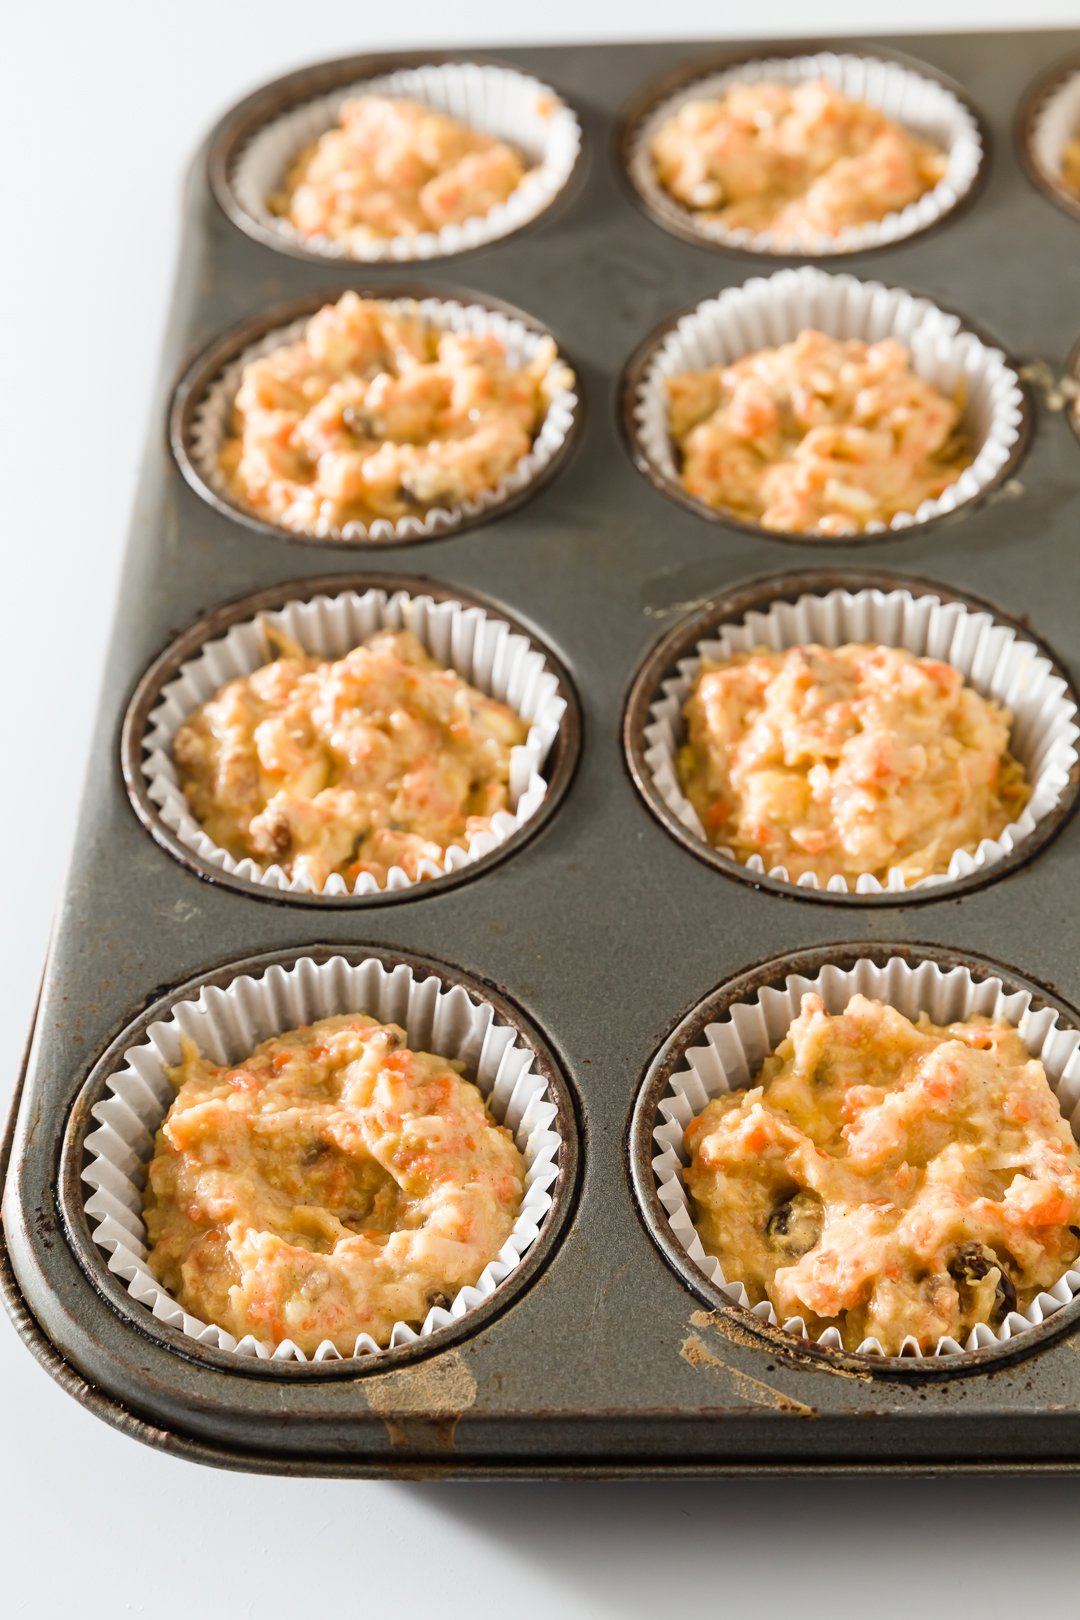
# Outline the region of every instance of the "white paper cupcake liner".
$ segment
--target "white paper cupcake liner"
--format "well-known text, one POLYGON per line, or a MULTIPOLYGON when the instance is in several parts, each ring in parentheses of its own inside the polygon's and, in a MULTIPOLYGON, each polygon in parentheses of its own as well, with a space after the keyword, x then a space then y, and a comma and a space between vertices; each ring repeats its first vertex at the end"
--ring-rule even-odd
MULTIPOLYGON (((829 965, 812 978, 790 975, 783 990, 766 988, 751 1000, 735 1004, 720 1022, 708 1025, 703 1042, 687 1050, 658 1107, 658 1119, 652 1134, 657 1153, 652 1162, 658 1194, 676 1243, 730 1303, 751 1309, 759 1319, 805 1340, 809 1337, 801 1317, 780 1322, 769 1301, 752 1306, 742 1281, 726 1277, 718 1260, 706 1253, 695 1228, 682 1173, 689 1161, 683 1144, 686 1127, 713 1097, 750 1085, 765 1059, 780 1044, 799 1011, 802 994, 820 993, 830 1014, 840 1014, 856 993, 888 1003, 913 1021, 924 1010, 936 1024, 946 1024, 981 1014, 1016 1025, 1032 1057, 1040 1059, 1074 1135, 1080 1138, 1080 1031, 1062 1025, 1053 1008, 1029 1011, 1031 996, 1023 990, 1008 995, 998 977, 976 978, 966 967, 944 970, 930 960, 914 966, 896 956, 882 966, 863 958, 848 971, 829 965)), ((1070 1303, 1080 1291, 1080 1269, 1072 1268, 1021 1312, 1010 1312, 997 1331, 983 1324, 976 1326, 963 1345, 946 1336, 927 1352, 911 1336, 903 1342, 902 1356, 940 1358, 1005 1345, 1070 1303)), ((839 1330, 829 1327, 814 1341, 826 1349, 843 1349, 839 1330)), ((857 1354, 883 1356, 879 1341, 870 1337, 857 1347, 857 1354)))
POLYGON ((405 1028, 410 1048, 462 1060, 497 1121, 510 1129, 527 1165, 523 1206, 508 1239, 474 1285, 461 1288, 448 1308, 432 1307, 419 1330, 398 1321, 385 1347, 366 1334, 358 1335, 353 1354, 360 1356, 416 1342, 459 1320, 494 1294, 532 1246, 552 1205, 562 1138, 552 1127, 558 1112, 547 1082, 533 1069, 533 1057, 512 1028, 497 1021, 494 1009, 457 986, 445 988, 436 976, 418 977, 403 963, 389 970, 373 958, 355 965, 338 956, 320 964, 304 958, 288 969, 275 964, 258 976, 242 975, 223 988, 207 987, 194 999, 178 1003, 168 1017, 150 1027, 143 1041, 128 1050, 91 1115, 98 1125, 85 1139, 87 1162, 81 1178, 91 1192, 84 1205, 94 1241, 108 1258, 108 1270, 125 1284, 133 1304, 201 1345, 266 1361, 344 1360, 327 1340, 309 1358, 289 1340, 272 1349, 249 1336, 239 1340, 223 1329, 191 1316, 161 1287, 148 1267, 142 1201, 155 1135, 176 1093, 164 1070, 181 1060, 181 1034, 190 1036, 204 1056, 217 1063, 236 1063, 272 1035, 342 1012, 359 1012, 405 1028))
POLYGON ((544 212, 567 184, 581 150, 581 128, 576 115, 552 89, 530 76, 510 68, 472 63, 447 63, 400 70, 345 86, 295 106, 262 126, 232 159, 227 180, 236 206, 259 227, 263 239, 275 237, 292 249, 325 259, 401 263, 429 260, 477 248, 515 232, 544 212), (308 237, 269 210, 267 199, 282 186, 288 168, 301 151, 339 122, 342 103, 364 94, 416 101, 514 147, 524 158, 528 171, 510 196, 484 215, 417 235, 349 245, 323 235, 308 237))
POLYGON ((770 58, 742 64, 697 79, 653 107, 633 134, 627 155, 631 181, 657 219, 679 232, 691 231, 705 242, 760 253, 824 256, 869 250, 891 244, 930 228, 956 207, 971 190, 983 160, 983 144, 977 120, 967 106, 943 84, 897 62, 825 51, 813 55, 770 58), (845 95, 870 104, 911 133, 932 143, 947 154, 947 172, 938 184, 904 209, 890 213, 879 222, 846 227, 835 235, 815 234, 798 241, 777 241, 771 233, 730 228, 681 205, 658 181, 649 148, 660 127, 689 101, 718 98, 737 84, 772 82, 793 85, 822 77, 845 95))
MULTIPOLYGON (((973 462, 939 498, 925 501, 913 512, 898 513, 889 524, 871 522, 861 534, 886 533, 939 517, 976 498, 1003 475, 1018 451, 1026 404, 1020 379, 1001 350, 991 347, 925 297, 805 266, 750 280, 700 304, 660 338, 644 363, 632 406, 637 445, 654 477, 686 499, 669 430, 667 380, 678 373, 729 364, 753 352, 791 342, 809 327, 841 340, 879 341, 891 337, 908 347, 915 372, 949 398, 964 396, 962 423, 975 454, 973 462)), ((723 522, 725 513, 694 502, 703 511, 723 522)))
MULTIPOLYGON (((794 602, 777 602, 730 625, 721 625, 714 637, 699 643, 693 656, 680 660, 677 674, 664 681, 649 709, 645 759, 658 795, 679 822, 704 843, 710 841, 679 783, 674 756, 685 739, 684 706, 704 660, 720 661, 762 647, 775 651, 812 643, 834 648, 851 642, 892 646, 951 664, 983 696, 992 698, 1012 710, 1011 750, 1026 770, 1033 792, 1020 817, 994 839, 984 839, 973 854, 957 850, 944 873, 906 884, 902 870, 892 868, 884 885, 872 873, 861 874, 853 885, 836 875, 825 886, 829 892, 869 894, 907 892, 959 881, 1008 857, 1060 803, 1078 759, 1077 710, 1066 683, 1039 647, 987 612, 904 589, 846 591, 839 588, 823 595, 805 594, 794 602)), ((756 854, 744 863, 748 870, 816 892, 823 887, 813 873, 792 880, 784 865, 770 867, 756 854)), ((738 859, 731 849, 718 848, 730 860, 738 859)))
POLYGON ((183 663, 148 716, 142 751, 145 786, 164 823, 188 850, 221 872, 280 891, 338 896, 351 893, 360 896, 407 888, 481 860, 503 844, 535 815, 549 791, 543 770, 567 707, 544 653, 504 621, 475 606, 418 595, 373 589, 295 601, 236 625, 183 663), (277 864, 263 868, 251 859, 238 860, 214 843, 190 812, 172 757, 173 741, 182 723, 228 681, 249 675, 276 657, 269 632, 280 631, 319 659, 336 660, 381 629, 410 629, 435 659, 489 696, 509 705, 530 728, 525 743, 511 750, 509 789, 511 809, 495 814, 490 829, 450 848, 440 863, 424 862, 415 881, 401 867, 392 868, 384 886, 370 874, 362 874, 351 889, 341 875, 333 874, 321 888, 287 874, 277 864))
POLYGON ((1063 155, 1068 142, 1080 138, 1080 63, 1071 71, 1066 71, 1032 110, 1026 132, 1026 155, 1040 177, 1068 206, 1071 211, 1080 213, 1080 197, 1064 185, 1062 170, 1063 155))
MULTIPOLYGON (((313 311, 265 334, 230 360, 195 407, 185 449, 196 475, 217 498, 284 533, 341 541, 387 542, 422 539, 457 528, 520 496, 546 472, 573 428, 579 401, 572 373, 554 392, 531 449, 494 488, 451 506, 435 506, 421 515, 409 515, 395 521, 380 518, 369 524, 349 522, 339 528, 321 520, 309 530, 290 530, 258 513, 232 494, 218 460, 229 431, 229 419, 245 366, 277 348, 302 339, 313 311)), ((504 344, 508 367, 521 368, 534 358, 546 335, 510 315, 475 304, 465 305, 452 300, 391 298, 384 301, 398 310, 410 310, 436 327, 461 332, 492 333, 504 344)), ((551 370, 557 374, 567 369, 562 356, 555 356, 551 370)))

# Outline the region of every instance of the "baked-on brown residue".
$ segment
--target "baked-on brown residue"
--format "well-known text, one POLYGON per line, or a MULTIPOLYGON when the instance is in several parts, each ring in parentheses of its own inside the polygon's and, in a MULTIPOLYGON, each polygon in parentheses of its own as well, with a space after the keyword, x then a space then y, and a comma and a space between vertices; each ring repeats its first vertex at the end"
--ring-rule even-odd
MULTIPOLYGON (((761 1351, 764 1342, 776 1353, 790 1356, 800 1346, 781 1330, 762 1323, 760 1333, 755 1333, 743 1327, 734 1317, 715 1311, 697 1310, 691 1314, 690 1325, 702 1329, 710 1329, 740 1348, 761 1351)), ((805 1362, 805 1370, 821 1371, 863 1382, 870 1382, 872 1375, 868 1372, 843 1365, 835 1360, 815 1357, 805 1362)))
POLYGON ((690 1366, 707 1368, 728 1374, 742 1399, 753 1405, 766 1406, 780 1412, 803 1417, 816 1415, 814 1408, 792 1398, 768 1384, 731 1366, 713 1353, 698 1336, 690 1335, 682 1343, 679 1354, 690 1366))
POLYGON ((459 1349, 449 1349, 436 1358, 387 1372, 364 1381, 358 1387, 370 1409, 382 1416, 392 1446, 397 1450, 453 1452, 457 1426, 464 1412, 474 1405, 477 1397, 477 1384, 459 1349))

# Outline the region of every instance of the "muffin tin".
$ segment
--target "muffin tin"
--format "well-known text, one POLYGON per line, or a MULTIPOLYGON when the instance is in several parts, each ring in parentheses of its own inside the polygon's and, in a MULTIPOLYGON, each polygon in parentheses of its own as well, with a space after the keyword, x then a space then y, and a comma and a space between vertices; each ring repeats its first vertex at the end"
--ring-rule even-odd
MULTIPOLYGON (((629 769, 621 732, 632 688, 660 674, 654 654, 678 627, 730 617, 750 595, 789 596, 811 560, 781 539, 705 518, 636 472, 620 415, 629 358, 673 313, 777 268, 776 261, 673 236, 634 206, 617 144, 624 115, 671 75, 820 45, 741 45, 727 56, 716 42, 472 52, 469 61, 501 61, 553 87, 582 122, 582 154, 563 192, 526 229, 423 269, 425 294, 528 311, 575 368, 587 407, 553 476, 478 525, 406 545, 296 539, 254 528, 187 481, 163 434, 179 380, 232 330, 345 285, 388 295, 402 290, 399 266, 314 262, 247 235, 219 205, 222 154, 257 113, 364 78, 441 59, 372 57, 306 70, 248 100, 210 135, 187 186, 180 268, 71 868, 8 1138, 1 1271, 5 1303, 29 1347, 68 1391, 126 1433, 190 1458, 264 1472, 414 1476, 1060 1470, 1080 1468, 1080 1341, 1069 1305, 992 1353, 925 1361, 839 1354, 769 1328, 675 1264, 643 1167, 640 1123, 672 1053, 730 1001, 813 965, 900 956, 1002 977, 1074 1023, 1080 1019, 1080 838, 1074 769, 1047 837, 960 887, 824 903, 703 862, 648 811, 629 769), (551 1215, 520 1265, 483 1303, 427 1337, 373 1354, 315 1365, 238 1357, 197 1345, 128 1296, 87 1226, 83 1138, 104 1081, 151 1022, 209 982, 341 954, 464 982, 532 1045, 553 1085, 566 1147, 551 1215), (535 640, 568 693, 570 722, 544 811, 486 861, 373 906, 228 885, 180 855, 131 808, 134 728, 163 669, 204 632, 257 604, 383 584, 388 574, 415 593, 476 600, 535 640)), ((910 60, 962 86, 988 137, 979 194, 931 230, 842 260, 844 272, 922 295, 998 341, 1030 383, 1030 441, 1020 463, 982 499, 927 525, 871 537, 858 550, 859 577, 984 603, 1070 671, 1079 573, 1080 449, 1061 408, 1060 380, 1080 330, 1066 272, 1078 249, 1077 222, 1033 187, 1012 136, 1028 87, 1067 59, 1070 35, 1038 33, 832 42, 829 49, 910 60)), ((821 540, 811 565, 834 586, 852 581, 850 546, 821 540)))

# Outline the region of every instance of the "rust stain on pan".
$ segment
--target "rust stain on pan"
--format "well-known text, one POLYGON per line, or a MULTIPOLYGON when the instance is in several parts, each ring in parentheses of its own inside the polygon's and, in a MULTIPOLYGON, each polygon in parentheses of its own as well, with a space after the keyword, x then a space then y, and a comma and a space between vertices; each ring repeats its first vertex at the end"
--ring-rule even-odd
POLYGON ((816 1416, 816 1409, 792 1398, 768 1384, 731 1366, 713 1353, 698 1336, 691 1334, 681 1343, 680 1356, 691 1366, 721 1372, 729 1376, 738 1394, 750 1404, 769 1407, 785 1414, 806 1417, 816 1416))
POLYGON ((398 1451, 453 1452, 456 1429, 463 1413, 476 1403, 477 1384, 460 1351, 451 1349, 432 1361, 409 1368, 398 1369, 370 1378, 359 1388, 366 1404, 383 1419, 392 1446, 398 1451))

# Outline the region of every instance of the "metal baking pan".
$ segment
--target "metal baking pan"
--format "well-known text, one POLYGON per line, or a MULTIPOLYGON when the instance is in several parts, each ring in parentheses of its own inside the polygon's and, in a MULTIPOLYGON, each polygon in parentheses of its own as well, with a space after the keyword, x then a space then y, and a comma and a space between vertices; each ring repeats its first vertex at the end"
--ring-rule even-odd
MULTIPOLYGON (((240 230, 215 198, 224 143, 276 87, 251 100, 213 131, 188 176, 181 258, 73 857, 8 1136, 0 1287, 18 1330, 40 1361, 84 1405, 145 1442, 222 1466, 306 1474, 477 1476, 1059 1470, 1080 1468, 1080 1344, 1071 1310, 1004 1356, 945 1375, 916 1363, 880 1371, 751 1329, 674 1271, 655 1242, 657 1211, 635 1197, 631 1123, 636 1099, 681 1021, 740 976, 760 984, 776 959, 873 947, 1000 965, 1056 1005, 1080 1006, 1080 819, 1064 817, 1053 838, 985 883, 906 904, 833 906, 751 885, 695 857, 648 811, 629 770, 620 735, 633 678, 665 633, 716 598, 737 601, 749 581, 818 568, 843 576, 853 561, 842 542, 800 547, 702 518, 640 477, 621 429, 621 374, 644 337, 682 307, 778 264, 669 235, 639 209, 619 168, 622 113, 664 76, 725 59, 717 42, 470 52, 521 67, 557 89, 582 118, 584 155, 563 196, 528 228, 488 247, 421 267, 426 288, 508 302, 549 327, 580 376, 588 406, 575 447, 548 483, 489 522, 408 547, 298 543, 242 524, 187 485, 165 429, 176 383, 202 351, 235 324, 337 285, 388 290, 402 280, 394 265, 327 265, 275 250, 240 230), (122 1030, 179 987, 238 961, 324 947, 437 959, 522 1011, 570 1085, 579 1163, 561 1200, 561 1222, 513 1292, 445 1343, 344 1365, 333 1377, 252 1375, 226 1356, 213 1362, 149 1332, 81 1265, 65 1221, 63 1143, 82 1087, 122 1030), (567 672, 583 707, 579 766, 542 826, 470 879, 373 907, 288 904, 221 884, 178 860, 136 816, 125 788, 120 737, 128 705, 153 661, 198 619, 242 597, 333 574, 362 582, 389 572, 488 599, 537 633, 567 672)), ((986 178, 969 204, 930 232, 826 266, 923 293, 993 336, 1039 380, 1060 378, 1080 331, 1069 275, 1079 227, 1030 183, 1013 132, 1031 85, 1054 70, 1076 42, 1065 32, 828 42, 830 48, 901 54, 960 84, 990 136, 986 178)), ((1080 582, 1080 451, 1055 389, 1035 389, 1032 440, 1016 473, 984 500, 941 521, 858 548, 859 571, 933 582, 1023 622, 1076 678, 1075 603, 1080 582)), ((385 69, 382 56, 301 74, 301 89, 385 69)), ((741 42, 733 57, 788 48, 741 42)))

